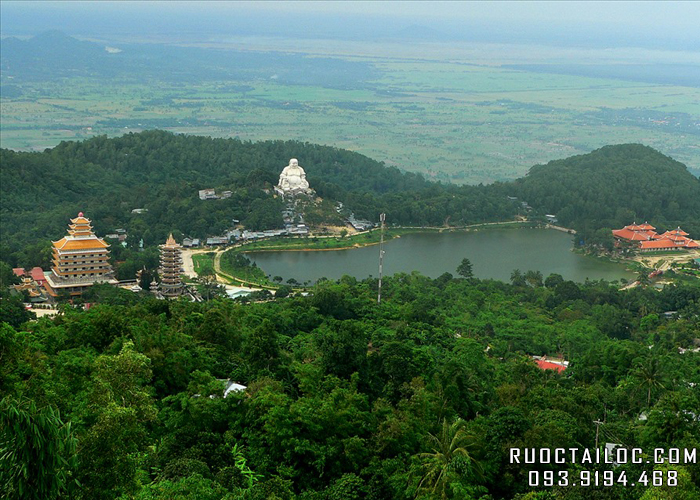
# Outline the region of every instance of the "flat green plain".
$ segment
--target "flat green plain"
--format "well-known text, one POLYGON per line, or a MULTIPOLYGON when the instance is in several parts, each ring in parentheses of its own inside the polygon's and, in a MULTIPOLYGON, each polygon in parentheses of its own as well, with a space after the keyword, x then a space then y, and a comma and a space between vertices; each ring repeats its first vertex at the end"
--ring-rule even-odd
MULTIPOLYGON (((153 128, 191 134, 239 138, 245 140, 290 139, 335 146, 356 151, 405 170, 420 172, 433 179, 461 183, 484 183, 523 176, 532 165, 587 152, 607 144, 636 142, 648 145, 686 164, 695 174, 700 172, 700 92, 698 88, 605 78, 535 72, 505 68, 504 64, 566 60, 567 52, 541 49, 537 58, 521 47, 522 55, 509 49, 490 46, 459 47, 433 43, 403 48, 389 44, 350 42, 345 44, 247 38, 247 51, 288 50, 319 56, 369 62, 382 72, 364 88, 329 88, 307 85, 288 85, 269 79, 230 81, 206 81, 190 85, 151 81, 142 83, 88 78, 70 78, 55 82, 22 82, 23 97, 2 99, 1 147, 23 150, 40 150, 64 141, 105 134, 111 136, 153 128), (247 85, 248 91, 231 91, 232 85, 247 85)), ((639 52, 618 52, 608 58, 633 63, 644 56, 639 52)), ((577 56, 595 60, 595 51, 580 50, 577 56)), ((233 39, 216 47, 236 48, 241 45, 233 39)))

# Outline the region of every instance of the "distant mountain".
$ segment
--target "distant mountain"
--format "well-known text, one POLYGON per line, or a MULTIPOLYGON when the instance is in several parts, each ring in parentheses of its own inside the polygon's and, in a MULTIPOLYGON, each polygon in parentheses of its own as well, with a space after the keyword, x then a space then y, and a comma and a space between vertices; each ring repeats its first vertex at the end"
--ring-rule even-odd
POLYGON ((27 40, 22 40, 10 37, 3 40, 3 49, 0 55, 0 66, 5 76, 11 76, 18 80, 51 80, 74 76, 94 76, 113 77, 125 71, 124 57, 119 54, 109 53, 102 44, 78 40, 60 31, 48 31, 27 40))
POLYGON ((576 156, 532 167, 527 176, 512 183, 513 192, 537 209, 556 215, 561 224, 579 229, 596 229, 604 227, 621 227, 634 221, 642 222, 647 220, 666 229, 680 224, 694 236, 700 237, 700 180, 688 171, 685 165, 649 147, 638 144, 623 144, 603 147, 588 154, 576 156))
POLYGON ((125 44, 109 48, 97 43, 78 40, 59 31, 49 31, 26 40, 11 37, 3 39, 0 66, 4 77, 12 77, 15 83, 26 81, 49 81, 69 77, 89 77, 99 79, 112 79, 117 78, 142 82, 150 78, 156 78, 162 81, 189 82, 236 80, 240 81, 267 80, 274 74, 279 83, 348 88, 365 87, 366 83, 382 75, 372 64, 341 59, 308 57, 301 54, 268 53, 196 48, 153 44, 125 44))
POLYGON ((42 54, 52 57, 64 55, 71 55, 75 57, 96 57, 104 54, 104 48, 99 44, 92 42, 78 40, 58 30, 52 30, 37 35, 25 41, 14 39, 7 39, 13 41, 18 45, 27 49, 27 55, 31 55, 32 51, 35 55, 42 54))
POLYGON ((8 75, 16 75, 38 77, 72 76, 78 73, 86 74, 104 68, 107 64, 107 59, 114 56, 107 53, 103 46, 92 42, 80 41, 59 31, 48 31, 27 40, 22 40, 12 37, 2 40, 3 47, 1 61, 2 72, 8 75))

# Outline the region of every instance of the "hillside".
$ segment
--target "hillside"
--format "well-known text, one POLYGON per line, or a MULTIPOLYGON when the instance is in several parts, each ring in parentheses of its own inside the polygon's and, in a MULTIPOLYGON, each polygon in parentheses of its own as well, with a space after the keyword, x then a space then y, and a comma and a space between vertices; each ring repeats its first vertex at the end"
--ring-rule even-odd
POLYGON ((689 172, 683 164, 649 147, 637 144, 624 144, 604 147, 588 154, 576 156, 532 167, 527 176, 516 181, 512 187, 519 197, 542 212, 556 215, 562 225, 586 231, 612 227, 621 227, 635 221, 653 221, 654 225, 670 228, 680 225, 693 235, 700 235, 700 180, 689 172))
POLYGON ((142 238, 147 246, 163 240, 173 230, 195 237, 220 234, 236 219, 250 229, 278 228, 282 223, 280 202, 269 194, 289 158, 298 158, 307 172, 309 182, 319 196, 332 201, 341 201, 360 218, 377 220, 379 212, 386 212, 392 224, 442 225, 448 216, 453 225, 510 218, 516 209, 502 194, 492 195, 498 188, 444 186, 426 181, 419 175, 402 172, 359 154, 335 148, 291 141, 244 142, 237 140, 178 135, 160 131, 147 131, 111 139, 100 137, 82 142, 66 142, 40 153, 29 153, 1 150, 2 178, 0 197, 3 231, 1 259, 14 263, 24 262, 20 254, 27 245, 59 238, 64 232, 69 218, 82 210, 93 219, 98 235, 126 227, 133 242, 142 238), (198 197, 198 190, 207 188, 233 191, 232 198, 203 202, 198 197), (148 212, 141 215, 131 214, 135 208, 147 208, 148 212))
POLYGON ((161 131, 148 131, 112 139, 98 137, 82 142, 66 142, 40 153, 22 153, 1 149, 2 179, 0 202, 3 232, 0 259, 15 265, 38 265, 48 257, 44 246, 64 233, 69 218, 82 210, 94 220, 98 234, 106 234, 118 228, 127 228, 132 246, 142 239, 147 247, 163 241, 171 230, 194 238, 222 234, 236 218, 249 229, 259 230, 280 227, 282 203, 270 195, 280 172, 290 158, 298 158, 317 194, 330 202, 341 202, 358 217, 376 221, 384 211, 390 224, 422 226, 457 226, 483 222, 510 220, 521 211, 520 203, 508 200, 508 194, 528 202, 533 208, 531 215, 556 214, 563 225, 579 230, 584 241, 596 234, 610 236, 608 229, 647 219, 664 230, 681 224, 692 236, 700 234, 700 181, 689 173, 685 166, 647 147, 636 145, 608 146, 592 153, 533 167, 528 176, 513 183, 473 186, 442 185, 385 165, 360 154, 331 147, 291 141, 244 142, 239 140, 177 135, 161 131), (233 191, 230 199, 201 201, 197 190, 208 188, 233 191), (146 208, 148 213, 132 214, 135 208, 146 208))

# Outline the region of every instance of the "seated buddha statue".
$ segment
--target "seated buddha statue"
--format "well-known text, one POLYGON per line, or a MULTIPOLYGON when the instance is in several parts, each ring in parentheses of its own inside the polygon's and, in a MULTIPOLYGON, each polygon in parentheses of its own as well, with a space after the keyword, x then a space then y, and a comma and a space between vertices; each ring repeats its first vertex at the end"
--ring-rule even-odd
POLYGON ((310 191, 309 186, 304 169, 299 165, 297 159, 291 158, 289 164, 289 165, 284 168, 279 177, 278 190, 285 194, 294 194, 302 192, 306 193, 310 191))

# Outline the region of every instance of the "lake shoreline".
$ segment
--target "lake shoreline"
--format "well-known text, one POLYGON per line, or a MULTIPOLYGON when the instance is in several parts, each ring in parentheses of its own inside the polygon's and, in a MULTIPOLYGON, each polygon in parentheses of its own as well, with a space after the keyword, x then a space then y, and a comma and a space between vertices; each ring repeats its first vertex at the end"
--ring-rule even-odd
MULTIPOLYGON (((559 230, 546 231, 544 225, 529 228, 535 231, 506 231, 504 227, 479 226, 467 228, 413 228, 406 232, 392 228, 395 232, 391 238, 384 238, 387 244, 384 268, 386 275, 416 271, 424 275, 436 277, 445 272, 454 273, 462 257, 472 260, 477 277, 509 281, 511 270, 539 270, 545 274, 561 274, 576 281, 591 279, 605 279, 609 281, 632 278, 634 274, 627 269, 627 263, 607 263, 573 251, 572 234, 559 230)), ((321 277, 335 279, 345 274, 354 276, 359 279, 377 274, 375 251, 365 247, 375 246, 378 239, 334 248, 286 248, 274 247, 241 250, 267 273, 297 280, 314 282, 321 277), (312 252, 321 250, 357 250, 353 252, 318 253, 314 258, 312 252)), ((528 227, 521 223, 509 225, 509 229, 528 227)))
MULTIPOLYGON (((503 222, 480 223, 462 227, 393 227, 385 231, 385 243, 409 234, 432 233, 444 233, 477 232, 482 229, 488 230, 505 229, 554 229, 562 232, 562 228, 536 225, 529 221, 507 221, 503 222)), ((273 245, 264 246, 260 248, 244 249, 247 245, 234 246, 230 250, 236 249, 239 253, 266 252, 304 252, 327 251, 350 250, 379 245, 380 241, 358 242, 350 245, 327 248, 314 248, 313 244, 319 243, 311 241, 315 238, 320 239, 331 239, 335 236, 318 236, 307 238, 308 245, 300 245, 296 247, 291 247, 281 244, 277 246, 273 245)), ((376 234, 379 230, 375 229, 370 231, 355 233, 348 238, 355 238, 361 235, 376 234)), ((294 241, 283 238, 276 241, 294 241)), ((569 229, 565 231, 571 231, 575 234, 574 230, 569 229)))

